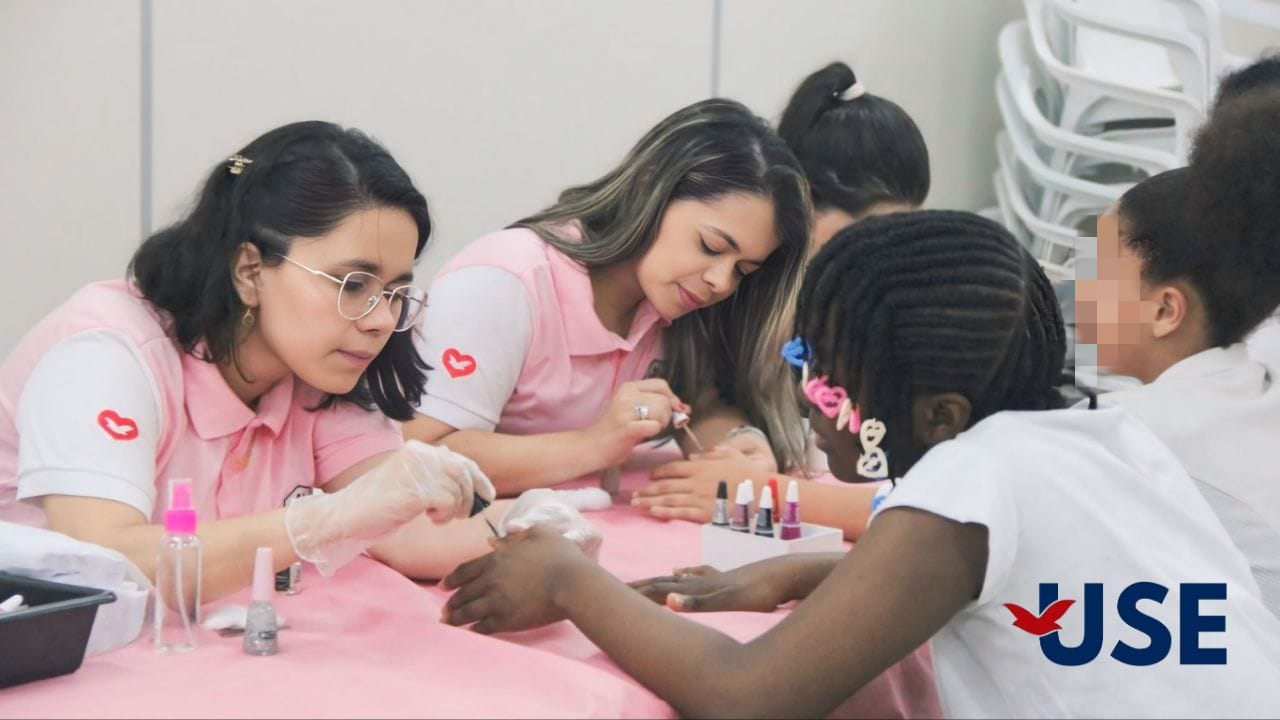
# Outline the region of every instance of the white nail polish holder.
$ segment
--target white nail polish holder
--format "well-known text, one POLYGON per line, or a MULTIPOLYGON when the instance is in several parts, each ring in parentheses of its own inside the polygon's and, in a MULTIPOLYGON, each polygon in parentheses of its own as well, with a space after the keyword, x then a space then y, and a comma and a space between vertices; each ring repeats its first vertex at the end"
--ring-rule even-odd
MULTIPOLYGON (((843 534, 841 529, 801 522, 801 537, 790 540, 732 531, 726 527, 704 524, 701 530, 701 563, 725 571, 750 563, 776 556, 814 552, 844 552, 843 534)), ((773 532, 778 533, 781 526, 775 523, 773 532)))

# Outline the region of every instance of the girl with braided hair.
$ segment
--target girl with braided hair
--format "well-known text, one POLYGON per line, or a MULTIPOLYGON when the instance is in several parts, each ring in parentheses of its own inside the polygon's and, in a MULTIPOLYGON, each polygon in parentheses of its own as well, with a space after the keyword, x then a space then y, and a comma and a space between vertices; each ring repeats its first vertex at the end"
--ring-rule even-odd
POLYGON ((746 644, 667 612, 590 562, 574 545, 537 528, 493 542, 496 552, 460 566, 444 583, 458 590, 447 604, 445 621, 486 633, 512 631, 568 618, 629 673, 688 716, 820 716, 928 639, 944 710, 948 716, 1273 715, 1280 711, 1280 698, 1263 693, 1280 671, 1280 623, 1263 608, 1244 560, 1169 450, 1123 409, 1064 409, 1056 390, 1064 354, 1064 326, 1048 280, 1033 259, 999 225, 969 213, 934 211, 876 217, 843 230, 814 258, 800 295, 795 324, 807 355, 806 394, 813 404, 812 420, 840 480, 856 481, 881 469, 898 479, 861 540, 847 555, 796 555, 726 572, 709 592, 690 594, 706 578, 674 578, 675 609, 705 609, 722 595, 739 600, 730 607, 744 610, 752 594, 773 588, 773 604, 804 597, 798 607, 768 632, 746 644), (1131 628, 1115 621, 1117 596, 1131 585, 1169 589, 1134 615, 1117 608, 1131 628), (1222 602, 1182 607, 1182 583, 1220 583, 1222 602), (1220 648, 1225 664, 1198 665, 1197 644, 1220 648), (1171 634, 1181 627, 1179 650, 1169 654, 1171 634), (1191 638, 1179 613, 1191 616, 1191 638))

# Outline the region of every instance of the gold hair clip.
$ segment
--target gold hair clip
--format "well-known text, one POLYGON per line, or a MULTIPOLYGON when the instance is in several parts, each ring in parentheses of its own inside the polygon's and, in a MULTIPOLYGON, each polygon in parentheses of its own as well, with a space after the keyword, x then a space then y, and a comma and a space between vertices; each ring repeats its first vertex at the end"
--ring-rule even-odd
POLYGON ((229 169, 230 173, 234 175, 240 175, 244 170, 247 165, 252 164, 253 160, 238 154, 236 154, 228 158, 227 162, 233 163, 229 169))

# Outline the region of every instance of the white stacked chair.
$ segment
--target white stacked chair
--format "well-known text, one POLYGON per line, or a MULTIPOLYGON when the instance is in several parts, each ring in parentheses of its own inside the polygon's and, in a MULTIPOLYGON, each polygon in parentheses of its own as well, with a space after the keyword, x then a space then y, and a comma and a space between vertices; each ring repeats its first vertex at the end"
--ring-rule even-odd
MULTIPOLYGON (((1004 128, 995 139, 998 168, 993 178, 1000 220, 1022 241, 1058 285, 1068 323, 1075 317, 1070 284, 1082 239, 1096 236, 1096 216, 1107 211, 1126 190, 1142 179, 1185 164, 1194 130, 1202 123, 1224 68, 1238 63, 1222 52, 1221 23, 1217 0, 1024 0, 1027 17, 1003 27, 999 39, 1000 70, 994 88, 1004 128)), ((1095 383, 1101 389, 1127 386, 1132 380, 1102 376, 1095 383)))

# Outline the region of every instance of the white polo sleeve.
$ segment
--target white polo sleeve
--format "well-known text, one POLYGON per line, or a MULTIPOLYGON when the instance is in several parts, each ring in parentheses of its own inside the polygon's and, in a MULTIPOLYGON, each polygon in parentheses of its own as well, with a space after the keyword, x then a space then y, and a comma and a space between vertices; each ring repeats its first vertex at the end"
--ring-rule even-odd
POLYGON ((431 367, 418 412, 460 430, 493 431, 515 388, 530 347, 533 324, 533 308, 529 294, 521 280, 507 270, 490 266, 469 266, 444 274, 432 284, 421 322, 414 335, 419 354, 431 367))
POLYGON ((24 500, 50 495, 67 495, 108 499, 131 506, 150 520, 156 499, 155 468, 161 417, 159 394, 152 375, 134 344, 121 333, 109 330, 93 330, 74 335, 58 343, 41 359, 29 377, 20 396, 15 419, 19 440, 17 498, 24 500))
POLYGON ((897 483, 877 511, 877 516, 897 507, 911 507, 926 511, 958 523, 983 525, 988 531, 988 555, 982 590, 976 604, 987 602, 1001 593, 1015 561, 1019 531, 1018 514, 1013 492, 1005 485, 1007 472, 999 464, 963 437, 933 446, 897 483))

